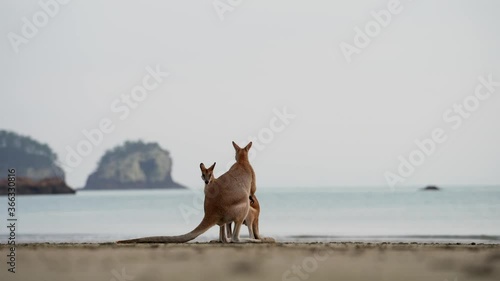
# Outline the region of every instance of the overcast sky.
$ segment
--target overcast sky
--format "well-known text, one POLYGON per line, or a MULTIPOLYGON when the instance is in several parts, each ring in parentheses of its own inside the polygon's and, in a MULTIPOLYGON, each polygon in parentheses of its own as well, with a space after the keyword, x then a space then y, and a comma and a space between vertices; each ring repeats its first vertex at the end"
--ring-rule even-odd
POLYGON ((0 49, 0 89, 1 95, 0 128, 11 130, 49 144, 64 163, 68 146, 74 149, 85 137, 81 131, 96 129, 104 118, 110 120, 113 131, 103 134, 103 138, 66 176, 71 187, 81 187, 105 151, 128 140, 155 141, 172 153, 174 180, 193 188, 202 188, 198 164, 217 162, 217 172, 224 172, 233 160, 232 139, 243 145, 253 136, 257 141, 252 159, 259 187, 387 185, 386 172, 399 176, 400 155, 407 159, 418 147, 413 141, 432 137, 433 131, 441 128, 446 139, 425 157, 401 185, 447 185, 500 184, 500 130, 500 87, 485 99, 488 88, 480 85, 479 76, 500 81, 500 16, 500 2, 493 0, 465 1, 401 0, 399 7, 387 0, 341 1, 326 0, 320 1, 244 1, 230 9, 219 3, 219 15, 211 0, 195 1, 72 1, 58 8, 50 7, 53 15, 36 32, 24 26, 30 39, 23 35, 24 17, 33 24, 33 15, 43 24, 42 8, 37 1, 4 1, 0 14, 2 19, 0 49), (143 79, 148 81, 147 95, 127 114, 121 97, 143 85, 143 79), (341 48, 342 42, 355 48, 356 27, 362 30, 372 28, 372 38, 347 59, 341 48), (388 2, 396 13, 380 25, 375 23, 372 13, 387 10, 388 2), (448 110, 467 99, 473 111, 465 117, 448 110), (155 80, 146 76, 157 68, 171 75, 155 80), (483 99, 476 105, 473 96, 479 86, 483 99), (285 107, 289 118, 282 120, 285 107))

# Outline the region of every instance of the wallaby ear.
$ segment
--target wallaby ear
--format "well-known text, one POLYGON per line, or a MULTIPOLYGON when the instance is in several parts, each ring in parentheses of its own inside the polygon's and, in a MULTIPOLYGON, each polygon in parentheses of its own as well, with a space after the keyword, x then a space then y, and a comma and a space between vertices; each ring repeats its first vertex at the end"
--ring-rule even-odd
POLYGON ((239 151, 237 150, 241 150, 241 149, 234 141, 232 141, 233 146, 235 149, 235 150, 239 151))
POLYGON ((206 170, 204 163, 200 163, 200 169, 203 170, 201 171, 206 170))
POLYGON ((252 145, 252 141, 251 143, 250 141, 244 149, 248 152, 250 149, 252 145))
POLYGON ((216 163, 215 161, 214 164, 208 168, 208 170, 213 171, 215 167, 216 163))

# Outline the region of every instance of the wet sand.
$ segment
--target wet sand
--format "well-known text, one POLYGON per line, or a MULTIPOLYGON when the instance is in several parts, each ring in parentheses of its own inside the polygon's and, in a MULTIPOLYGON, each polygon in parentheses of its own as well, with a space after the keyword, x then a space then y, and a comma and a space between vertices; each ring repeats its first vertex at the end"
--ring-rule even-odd
POLYGON ((32 244, 18 245, 16 255, 16 274, 8 272, 6 266, 7 245, 0 245, 1 254, 0 280, 65 280, 101 280, 105 281, 156 280, 342 280, 402 280, 409 281, 414 280, 425 281, 500 280, 500 245, 477 245, 394 243, 322 243, 229 244, 194 243, 178 244, 121 245, 110 244, 32 244))

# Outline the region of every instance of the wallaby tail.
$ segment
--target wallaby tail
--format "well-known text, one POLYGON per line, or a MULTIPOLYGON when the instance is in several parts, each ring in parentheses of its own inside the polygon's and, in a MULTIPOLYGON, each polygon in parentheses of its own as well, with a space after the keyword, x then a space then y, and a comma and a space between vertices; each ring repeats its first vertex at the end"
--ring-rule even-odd
POLYGON ((194 239, 205 232, 210 228, 215 225, 215 221, 210 220, 205 217, 195 229, 188 233, 183 235, 173 236, 156 236, 125 240, 118 241, 115 243, 184 243, 194 239))

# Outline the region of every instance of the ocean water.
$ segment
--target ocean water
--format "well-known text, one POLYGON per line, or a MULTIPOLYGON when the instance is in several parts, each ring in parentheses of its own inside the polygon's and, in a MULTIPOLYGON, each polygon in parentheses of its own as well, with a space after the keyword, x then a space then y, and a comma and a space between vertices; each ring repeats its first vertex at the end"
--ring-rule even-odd
MULTIPOLYGON (((438 192, 424 192, 414 188, 402 188, 394 190, 387 188, 340 188, 260 188, 256 194, 261 205, 260 231, 263 236, 270 236, 282 241, 388 241, 469 242, 500 243, 500 187, 450 187, 438 192)), ((17 243, 46 242, 105 242, 128 238, 155 235, 179 235, 190 231, 197 226, 203 216, 203 190, 193 190, 105 191, 82 191, 74 195, 17 196, 17 216, 16 235, 17 243)), ((193 241, 206 241, 218 238, 218 227, 217 225, 193 241)), ((7 197, 0 197, 0 220, 7 224, 7 197)), ((5 244, 7 237, 7 227, 1 227, 0 242, 5 244)), ((241 236, 247 236, 247 228, 242 225, 241 236)))

